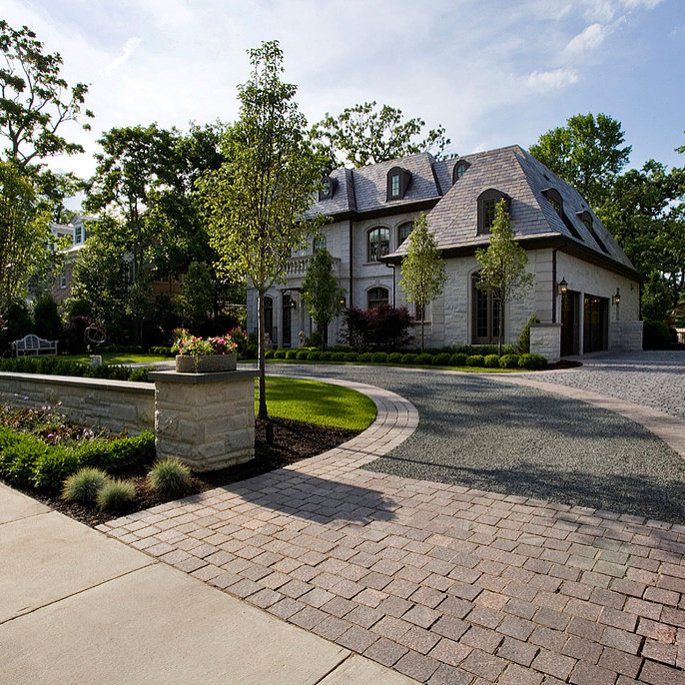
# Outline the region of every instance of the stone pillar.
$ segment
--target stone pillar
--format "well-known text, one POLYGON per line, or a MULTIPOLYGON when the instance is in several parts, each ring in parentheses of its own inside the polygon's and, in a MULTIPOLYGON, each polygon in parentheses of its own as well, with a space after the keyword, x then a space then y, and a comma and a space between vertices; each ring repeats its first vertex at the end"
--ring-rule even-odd
POLYGON ((541 323, 530 325, 530 353, 544 356, 549 363, 556 363, 560 358, 561 332, 561 323, 541 323))
POLYGON ((643 347, 643 321, 609 321, 609 350, 614 352, 637 351, 641 351, 643 347))
POLYGON ((254 381, 257 371, 242 371, 203 373, 180 373, 172 371, 150 373, 149 378, 155 382, 155 429, 157 454, 159 458, 178 458, 195 471, 207 471, 216 470, 254 459, 255 424, 254 409, 254 381))

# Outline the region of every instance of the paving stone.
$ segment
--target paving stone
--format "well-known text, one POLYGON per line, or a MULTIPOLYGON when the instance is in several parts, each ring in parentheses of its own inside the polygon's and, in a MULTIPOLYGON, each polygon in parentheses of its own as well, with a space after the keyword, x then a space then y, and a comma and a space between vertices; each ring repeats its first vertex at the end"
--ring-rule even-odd
POLYGON ((409 652, 407 648, 398 644, 391 640, 384 638, 380 638, 364 651, 364 655, 387 667, 391 667, 403 656, 409 652))
POLYGON ((574 685, 614 685, 617 675, 615 672, 607 670, 598 666, 584 662, 578 661, 568 681, 574 685))
POLYGON ((437 644, 440 639, 439 635, 435 633, 413 625, 409 630, 398 638, 399 642, 411 649, 422 654, 426 654, 437 644))
POLYGON ((645 661, 644 665, 640 674, 640 682, 647 683, 650 685, 682 685, 685 672, 679 669, 670 668, 670 667, 650 661, 645 661))
POLYGON ((474 681, 474 676, 460 669, 442 663, 428 681, 428 685, 471 685, 474 681))
POLYGON ((540 648, 537 646, 513 638, 507 637, 502 642, 497 651, 497 655, 504 658, 526 667, 530 666, 533 660, 536 656, 540 648))
POLYGON ((461 664, 461 668, 474 674, 484 678, 497 679, 508 664, 505 660, 482 651, 478 649, 474 649, 461 664))
POLYGON ((514 664, 509 664, 497 681, 498 685, 540 685, 544 679, 544 675, 540 673, 536 673, 527 668, 514 664))
POLYGON ((531 664, 532 668, 553 676, 563 681, 567 679, 577 662, 577 660, 542 648, 531 664))
POLYGON ((502 635, 488 629, 472 626, 464 635, 461 639, 462 643, 488 653, 493 654, 503 639, 502 635))
POLYGON ((430 652, 430 656, 441 662, 456 666, 460 664, 471 652, 472 648, 465 645, 443 637, 430 652))

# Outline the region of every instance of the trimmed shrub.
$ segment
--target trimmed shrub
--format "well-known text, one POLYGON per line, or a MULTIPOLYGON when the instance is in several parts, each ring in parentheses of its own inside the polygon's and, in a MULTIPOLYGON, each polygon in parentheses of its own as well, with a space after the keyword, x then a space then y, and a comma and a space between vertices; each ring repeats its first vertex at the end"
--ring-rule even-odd
POLYGON ((517 344, 516 351, 519 354, 530 353, 530 328, 531 324, 536 324, 541 322, 534 313, 528 321, 523 330, 520 336, 517 344))
POLYGON ((156 462, 150 471, 147 478, 149 484, 152 489, 164 496, 173 497, 178 497, 183 495, 190 489, 191 477, 190 469, 177 459, 164 459, 156 462))
POLYGON ((373 360, 373 354, 369 352, 364 352, 366 353, 360 353, 358 356, 358 361, 366 363, 374 361, 373 360))
POLYGON ((433 365, 442 366, 448 366, 450 363, 450 354, 445 352, 434 355, 432 361, 433 365))
POLYGON ((331 355, 331 361, 337 362, 341 362, 345 361, 345 359, 346 353, 342 352, 333 352, 331 355))
POLYGON ((372 361, 375 363, 386 363, 388 358, 388 352, 384 352, 380 351, 382 352, 376 352, 373 354, 372 361))
POLYGON ((136 368, 132 369, 129 375, 127 380, 131 382, 149 382, 149 373, 155 369, 153 368, 143 367, 145 368, 136 368))
POLYGON ((96 500, 98 505, 102 508, 109 511, 117 511, 124 508, 136 498, 136 490, 134 485, 130 482, 122 480, 109 480, 99 491, 96 500))
POLYGON ((459 367, 466 366, 468 356, 464 353, 455 353, 450 356, 450 365, 459 367))
POLYGON ((286 351, 285 359, 290 360, 294 360, 297 358, 298 350, 290 349, 286 351))
POLYGON ((348 353, 344 353, 344 360, 347 362, 357 362, 358 360, 358 353, 354 352, 346 352, 348 353))
POLYGON ((264 355, 265 359, 272 359, 274 356, 274 350, 270 349, 266 349, 264 355))
POLYGON ((483 367, 485 362, 483 355, 472 355, 467 357, 466 362, 466 366, 473 367, 483 367))
POLYGON ((499 360, 499 364, 500 368, 517 368, 519 365, 519 355, 515 354, 506 354, 501 356, 499 360))
POLYGON ((106 483, 108 479, 107 475, 103 470, 85 467, 68 477, 64 482, 62 493, 62 498, 66 500, 83 504, 91 504, 95 502, 99 491, 106 483))
POLYGON ((79 468, 81 464, 77 454, 72 450, 59 446, 61 447, 53 447, 39 457, 34 463, 33 476, 33 485, 39 489, 54 490, 58 489, 65 479, 75 473, 79 468))
POLYGON ((433 355, 426 353, 421 353, 417 355, 414 363, 420 365, 431 365, 433 361, 433 355))
POLYGON ((411 365, 415 364, 418 354, 414 353, 407 353, 402 355, 401 362, 403 365, 411 365))
POLYGON ((499 363, 500 357, 495 354, 491 354, 493 355, 488 355, 484 357, 484 363, 485 367, 492 368, 499 368, 499 363))
POLYGON ((320 356, 320 360, 323 361, 327 362, 332 360, 332 357, 333 353, 329 351, 323 351, 320 356))
POLYGON ((520 355, 519 362, 519 367, 534 370, 544 369, 547 365, 547 360, 544 356, 535 354, 528 354, 520 355))
POLYGON ((286 357, 286 350, 282 349, 279 349, 275 350, 273 355, 275 359, 285 359, 286 357))
POLYGON ((402 354, 398 352, 393 352, 389 354, 388 353, 387 361, 388 363, 397 364, 402 362, 402 354))
POLYGON ((322 352, 315 350, 308 352, 307 359, 309 361, 320 361, 322 352))
POLYGON ((302 361, 306 361, 310 352, 307 350, 298 350, 296 353, 295 358, 298 360, 302 361))

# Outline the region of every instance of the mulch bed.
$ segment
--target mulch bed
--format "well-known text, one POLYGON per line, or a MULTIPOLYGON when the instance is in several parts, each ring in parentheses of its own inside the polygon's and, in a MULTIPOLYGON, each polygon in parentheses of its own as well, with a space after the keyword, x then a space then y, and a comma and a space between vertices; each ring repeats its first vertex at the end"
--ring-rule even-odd
MULTIPOLYGON (((255 459, 245 463, 213 472, 194 474, 189 495, 194 494, 256 476, 322 453, 339 445, 357 435, 359 431, 319 426, 281 418, 270 419, 274 435, 273 443, 269 445, 266 440, 266 421, 256 418, 255 459)), ((26 494, 44 503, 54 509, 88 525, 93 526, 121 516, 152 507, 166 501, 147 487, 145 469, 139 468, 134 471, 122 473, 118 477, 133 481, 139 495, 129 508, 115 513, 111 513, 62 500, 58 494, 48 494, 33 490, 23 490, 26 494)))

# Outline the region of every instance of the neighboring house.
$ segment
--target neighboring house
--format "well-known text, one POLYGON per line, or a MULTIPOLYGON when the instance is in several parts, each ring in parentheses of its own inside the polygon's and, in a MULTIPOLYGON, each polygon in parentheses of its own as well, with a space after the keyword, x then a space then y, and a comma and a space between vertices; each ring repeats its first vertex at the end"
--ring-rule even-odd
POLYGON ((72 283, 73 269, 79 252, 84 246, 87 237, 86 222, 94 219, 84 215, 75 215, 68 224, 51 222, 49 227, 56 241, 51 244, 52 249, 56 249, 58 242, 65 237, 69 239, 71 243, 65 250, 65 261, 62 269, 58 276, 52 292, 56 300, 60 302, 70 295, 72 283))
MULTIPOLYGON (((474 255, 477 248, 486 248, 497 202, 503 198, 508 205, 518 243, 528 252, 528 269, 535 274, 535 284, 524 299, 507 303, 504 314, 505 342, 515 343, 533 313, 543 322, 532 330, 532 346, 550 359, 608 349, 641 349, 642 325, 639 319, 640 284, 638 275, 627 257, 578 192, 518 146, 512 146, 438 162, 427 153, 353 170, 337 169, 326 178, 311 211, 333 217, 323 230, 323 237, 291 258, 284 283, 270 290, 266 303, 266 327, 274 344, 280 347, 299 346, 299 333, 311 334, 313 326, 300 301, 300 287, 309 261, 318 244, 325 245, 335 260, 336 275, 347 292, 346 305, 367 309, 384 303, 413 310, 398 285, 405 242, 420 211, 427 211, 429 229, 434 235, 445 260, 448 278, 443 296, 432 303, 426 313, 427 346, 496 343, 497 333, 496 309, 490 296, 474 287, 479 267, 474 255)), ((247 305, 248 332, 256 332, 256 292, 249 289, 247 305)), ((329 325, 328 340, 335 343, 341 330, 341 317, 329 325)))

